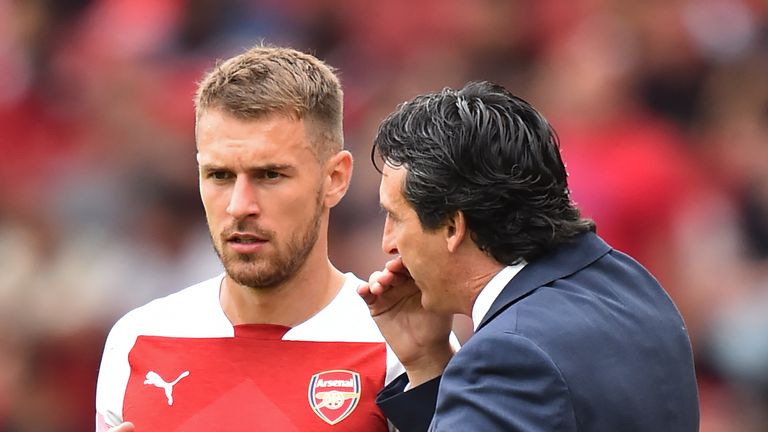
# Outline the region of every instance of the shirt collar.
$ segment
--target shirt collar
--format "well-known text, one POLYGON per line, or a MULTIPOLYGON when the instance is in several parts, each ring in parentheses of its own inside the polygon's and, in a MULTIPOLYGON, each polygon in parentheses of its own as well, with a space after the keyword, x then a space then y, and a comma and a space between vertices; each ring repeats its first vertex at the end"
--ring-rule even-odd
POLYGON ((476 330, 482 320, 487 313, 494 302, 504 288, 521 269, 526 265, 525 261, 515 265, 505 267, 494 276, 480 292, 476 299, 472 309, 472 313, 473 329, 476 330))

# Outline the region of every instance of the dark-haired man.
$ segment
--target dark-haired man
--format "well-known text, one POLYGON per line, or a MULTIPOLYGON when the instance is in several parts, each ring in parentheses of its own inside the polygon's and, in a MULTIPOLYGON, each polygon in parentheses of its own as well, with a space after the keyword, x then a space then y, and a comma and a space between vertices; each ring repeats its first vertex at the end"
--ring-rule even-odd
POLYGON ((554 131, 539 112, 498 85, 482 82, 415 98, 401 106, 381 124, 372 153, 383 161, 380 200, 386 215, 382 244, 384 251, 397 256, 358 290, 384 335, 407 371, 380 393, 377 401, 387 416, 402 432, 421 431, 665 431, 698 432, 699 412, 692 351, 683 320, 667 294, 648 271, 630 257, 613 249, 595 234, 593 222, 583 219, 570 199, 566 172, 554 131), (473 318, 475 333, 455 355, 449 344, 450 317, 456 312, 473 318))

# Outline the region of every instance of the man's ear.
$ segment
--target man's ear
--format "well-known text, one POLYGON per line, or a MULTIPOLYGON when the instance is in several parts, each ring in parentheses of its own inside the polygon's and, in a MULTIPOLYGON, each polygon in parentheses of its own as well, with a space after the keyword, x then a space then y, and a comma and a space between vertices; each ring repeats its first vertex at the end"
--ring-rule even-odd
POLYGON ((445 232, 445 238, 447 247, 450 252, 456 252, 463 241, 467 232, 467 227, 465 215, 460 210, 453 213, 446 221, 446 225, 444 226, 445 232))
POLYGON ((350 151, 342 150, 329 158, 325 164, 325 194, 324 203, 326 207, 331 208, 338 204, 348 190, 352 174, 353 166, 353 159, 350 151))

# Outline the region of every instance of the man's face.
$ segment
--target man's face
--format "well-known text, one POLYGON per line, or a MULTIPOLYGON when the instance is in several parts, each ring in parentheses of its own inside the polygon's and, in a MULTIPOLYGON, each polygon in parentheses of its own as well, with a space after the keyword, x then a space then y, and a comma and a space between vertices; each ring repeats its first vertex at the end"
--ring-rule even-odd
POLYGON ((322 203, 322 167, 316 157, 304 122, 277 115, 255 120, 240 120, 219 110, 208 110, 201 114, 197 124, 197 139, 200 191, 213 244, 229 277, 239 284, 255 288, 273 287, 292 277, 302 266, 317 242, 324 210, 322 203))
POLYGON ((400 255, 404 264, 420 289, 422 294, 421 302, 425 308, 436 311, 449 311, 453 307, 448 304, 452 301, 448 291, 452 289, 450 274, 448 250, 443 228, 428 231, 424 230, 414 209, 406 200, 402 192, 407 169, 401 167, 395 168, 385 164, 383 170, 380 188, 380 204, 387 214, 382 239, 382 248, 385 253, 400 255))

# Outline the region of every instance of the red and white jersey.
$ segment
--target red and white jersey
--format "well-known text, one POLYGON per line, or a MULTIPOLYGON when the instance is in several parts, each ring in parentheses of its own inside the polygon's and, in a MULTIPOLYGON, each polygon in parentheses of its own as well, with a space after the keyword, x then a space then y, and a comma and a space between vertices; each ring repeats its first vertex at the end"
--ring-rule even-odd
POLYGON ((107 339, 99 374, 96 397, 97 431, 101 432, 124 421, 133 421, 138 432, 157 431, 386 431, 390 427, 375 403, 376 392, 405 370, 386 344, 355 288, 363 282, 348 272, 344 286, 329 305, 305 322, 293 328, 274 325, 231 325, 219 304, 219 290, 223 274, 131 311, 115 324, 107 339))

